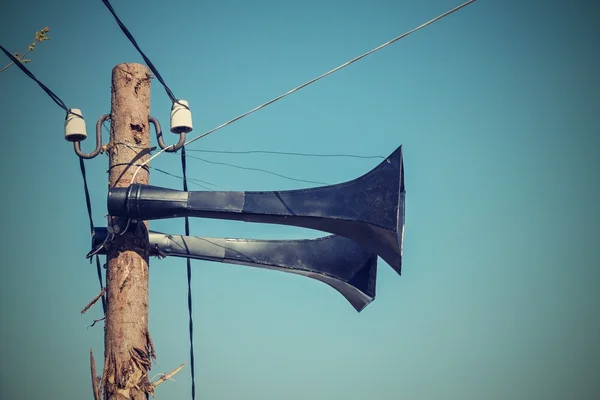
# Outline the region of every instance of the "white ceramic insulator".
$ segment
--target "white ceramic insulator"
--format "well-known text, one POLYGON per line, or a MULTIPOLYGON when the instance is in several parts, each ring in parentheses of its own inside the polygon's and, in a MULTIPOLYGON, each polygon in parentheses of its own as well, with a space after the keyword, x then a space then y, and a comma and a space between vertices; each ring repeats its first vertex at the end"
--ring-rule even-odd
POLYGON ((82 113, 80 109, 71 109, 65 120, 65 140, 72 142, 82 141, 86 139, 87 135, 85 121, 82 117, 82 113))
POLYGON ((178 99, 179 103, 175 102, 173 104, 170 116, 170 129, 172 133, 180 134, 181 133, 188 133, 193 130, 192 119, 192 115, 189 106, 188 102, 184 100, 179 100, 178 99), (186 107, 182 106, 185 105, 186 107))

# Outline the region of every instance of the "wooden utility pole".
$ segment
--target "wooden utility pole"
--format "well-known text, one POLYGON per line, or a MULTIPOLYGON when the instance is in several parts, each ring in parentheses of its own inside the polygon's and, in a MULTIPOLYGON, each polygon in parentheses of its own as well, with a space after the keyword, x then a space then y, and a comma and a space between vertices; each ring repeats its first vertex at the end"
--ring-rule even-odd
MULTIPOLYGON (((103 390, 105 400, 146 400, 146 394, 153 394, 154 386, 149 382, 148 372, 155 355, 148 328, 148 280, 149 276, 147 223, 139 223, 134 231, 119 235, 128 224, 126 219, 112 218, 111 227, 120 227, 114 238, 107 246, 107 275, 106 279, 107 311, 105 323, 105 360, 100 388, 94 391, 103 390)), ((146 66, 132 63, 118 64, 112 71, 111 128, 108 150, 110 162, 109 187, 128 187, 138 166, 149 158, 150 138, 150 72, 146 66)), ((134 183, 149 184, 149 174, 147 169, 142 168, 135 177, 134 183)))

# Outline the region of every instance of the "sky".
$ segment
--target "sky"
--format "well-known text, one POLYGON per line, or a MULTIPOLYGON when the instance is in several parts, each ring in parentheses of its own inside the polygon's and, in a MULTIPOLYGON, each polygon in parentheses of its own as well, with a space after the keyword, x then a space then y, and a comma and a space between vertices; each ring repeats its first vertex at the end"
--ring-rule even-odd
MULTIPOLYGON (((192 283, 195 330, 196 390, 197 399, 339 399, 352 400, 375 399, 594 399, 600 390, 600 210, 600 95, 597 7, 592 1, 480 1, 306 88, 189 146, 193 149, 238 151, 257 150, 387 156, 403 144, 406 192, 406 224, 402 277, 379 258, 377 298, 359 314, 333 289, 309 278, 241 266, 194 261, 192 283)), ((88 351, 92 347, 100 371, 103 354, 103 324, 89 325, 103 314, 99 304, 82 316, 79 311, 100 291, 95 269, 85 258, 91 244, 78 158, 63 137, 64 111, 18 69, 13 67, 0 74, 0 115, 2 122, 0 261, 0 399, 92 399, 88 351)), ((285 1, 114 1, 113 6, 178 98, 190 101, 196 136, 460 4, 457 0, 285 1)), ((97 118, 110 111, 111 69, 121 62, 143 62, 100 0, 42 2, 24 0, 3 4, 0 16, 0 44, 13 52, 23 52, 36 31, 48 25, 50 38, 31 54, 30 70, 71 107, 82 109, 90 134, 97 118)), ((156 399, 191 399, 185 260, 151 259, 149 328, 158 354, 151 378, 188 361, 181 373, 157 388, 156 399)), ((191 155, 216 162, 263 169, 300 179, 339 183, 358 177, 375 167, 379 160, 187 152, 191 155)), ((267 174, 189 159, 189 175, 234 190, 284 190, 314 186, 267 174)), ((193 219, 191 235, 269 239, 308 238, 324 235, 308 229, 227 221, 193 219)), ((105 225, 108 158, 104 155, 86 161, 95 225, 105 225)), ((171 101, 157 80, 152 81, 151 113, 167 128, 171 101)), ((151 165, 180 175, 180 157, 163 153, 151 165)), ((183 220, 151 221, 151 230, 183 234, 183 220)), ((181 180, 152 171, 153 185, 181 189, 181 180)), ((81 145, 91 152, 93 138, 81 145)))

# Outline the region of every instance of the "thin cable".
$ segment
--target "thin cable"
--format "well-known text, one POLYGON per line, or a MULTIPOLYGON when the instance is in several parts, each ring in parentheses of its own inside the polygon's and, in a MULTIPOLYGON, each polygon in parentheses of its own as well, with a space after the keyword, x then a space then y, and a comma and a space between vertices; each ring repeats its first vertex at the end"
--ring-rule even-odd
POLYGON ((167 94, 172 102, 175 103, 175 102, 187 108, 189 108, 185 105, 180 103, 171 90, 167 85, 155 66, 154 65, 141 49, 133 36, 127 28, 122 22, 117 15, 109 0, 102 0, 102 1, 111 13, 115 19, 117 23, 125 35, 130 41, 138 51, 152 72, 163 86, 167 94))
MULTIPOLYGON (((86 171, 84 161, 84 159, 80 157, 79 159, 80 165, 80 169, 83 180, 85 197, 87 212, 89 220, 90 230, 91 234, 94 235, 95 226, 94 228, 91 200, 87 180, 86 171)), ((101 290, 104 286, 102 276, 102 269, 100 263, 98 255, 96 255, 96 264, 97 274, 101 290)), ((102 298, 103 311, 106 315, 107 306, 106 299, 106 295, 103 295, 102 298)))
MULTIPOLYGON (((193 338, 193 321, 191 275, 191 261, 189 257, 186 257, 187 267, 188 302, 189 320, 190 353, 191 376, 192 382, 192 400, 195 400, 195 370, 193 338)), ((181 158, 183 178, 183 190, 187 192, 188 190, 187 179, 186 156, 185 147, 182 147, 181 158)), ((188 217, 185 217, 185 235, 190 236, 189 221, 188 217)))
POLYGON ((94 226, 92 214, 91 200, 87 181, 86 172, 85 166, 83 158, 79 158, 80 169, 83 180, 86 205, 89 221, 90 229, 90 233, 93 234, 94 232, 94 226))
POLYGON ((314 157, 325 157, 329 158, 338 157, 350 158, 365 159, 385 159, 384 156, 377 155, 369 156, 346 154, 327 154, 305 153, 292 152, 272 151, 262 150, 240 151, 207 150, 197 149, 189 149, 186 151, 195 152, 211 153, 220 154, 262 154, 285 155, 295 156, 314 157))
POLYGON ((99 245, 98 245, 89 252, 86 256, 86 258, 91 258, 96 255, 104 248, 107 243, 113 241, 114 239, 114 233, 111 226, 109 226, 108 229, 108 233, 103 242, 99 245))
MULTIPOLYGON (((96 261, 96 265, 98 278, 100 285, 101 290, 103 289, 104 285, 103 286, 102 273, 102 269, 99 257, 97 254, 95 257, 96 261)), ((103 294, 101 298, 103 300, 102 301, 103 312, 105 316, 107 311, 106 294, 103 294)))
MULTIPOLYGON (((188 181, 190 181, 200 187, 204 188, 208 190, 214 190, 202 184, 201 183, 207 184, 205 185, 210 185, 226 190, 228 189, 219 185, 206 181, 198 179, 192 178, 187 178, 188 181)), ((179 179, 185 179, 182 177, 168 172, 155 167, 151 167, 151 169, 169 176, 179 179)))
POLYGON ((242 166, 227 163, 212 161, 192 156, 187 156, 190 158, 211 164, 227 166, 239 169, 246 170, 255 171, 269 174, 280 177, 286 179, 299 182, 315 184, 324 185, 328 185, 328 183, 324 182, 307 180, 299 179, 280 174, 270 171, 262 169, 242 166))
MULTIPOLYGON (((447 16, 476 1, 477 0, 470 0, 452 9, 393 39, 359 56, 354 58, 347 62, 319 76, 304 83, 273 99, 214 128, 198 136, 191 139, 183 145, 186 146, 219 130, 285 97, 321 79, 338 71, 343 68, 409 35, 447 16)), ((144 166, 167 150, 168 148, 161 150, 147 160, 144 164, 144 166)), ((134 178, 141 168, 142 167, 138 167, 134 174, 134 178)))

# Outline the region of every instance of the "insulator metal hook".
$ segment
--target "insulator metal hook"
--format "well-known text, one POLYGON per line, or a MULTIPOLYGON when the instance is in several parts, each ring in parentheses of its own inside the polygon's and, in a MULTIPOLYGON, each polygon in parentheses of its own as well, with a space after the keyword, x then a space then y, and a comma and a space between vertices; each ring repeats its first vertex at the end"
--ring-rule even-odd
POLYGON ((160 123, 156 118, 150 116, 149 120, 154 126, 158 143, 161 149, 167 152, 177 152, 184 145, 186 138, 186 132, 182 131, 177 133, 179 136, 179 140, 175 145, 167 146, 164 141, 163 137, 162 130, 160 123))
POLYGON ((74 141, 74 149, 76 154, 80 157, 86 159, 90 159, 96 157, 102 150, 102 124, 110 118, 110 114, 105 114, 97 121, 96 126, 96 146, 95 150, 90 153, 83 153, 81 149, 81 145, 80 144, 81 140, 74 141))

